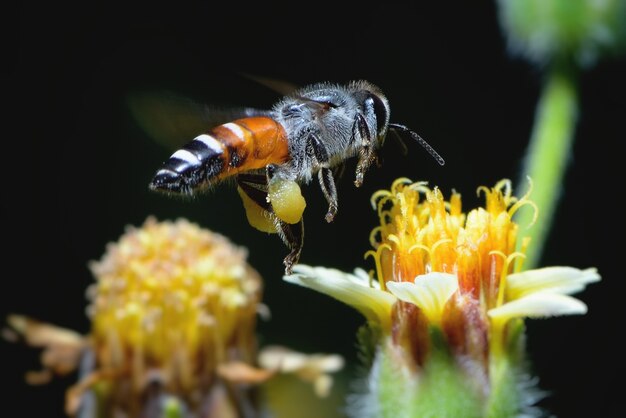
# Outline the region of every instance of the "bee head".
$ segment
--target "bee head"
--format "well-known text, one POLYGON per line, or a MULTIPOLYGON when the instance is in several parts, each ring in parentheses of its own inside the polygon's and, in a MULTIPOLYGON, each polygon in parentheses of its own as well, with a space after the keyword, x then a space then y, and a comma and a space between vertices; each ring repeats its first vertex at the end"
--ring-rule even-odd
POLYGON ((361 80, 350 83, 350 87, 355 92, 355 96, 358 97, 366 119, 373 119, 375 123, 377 137, 382 141, 387 134, 390 117, 390 108, 389 103, 386 97, 383 93, 381 89, 367 81, 361 80))

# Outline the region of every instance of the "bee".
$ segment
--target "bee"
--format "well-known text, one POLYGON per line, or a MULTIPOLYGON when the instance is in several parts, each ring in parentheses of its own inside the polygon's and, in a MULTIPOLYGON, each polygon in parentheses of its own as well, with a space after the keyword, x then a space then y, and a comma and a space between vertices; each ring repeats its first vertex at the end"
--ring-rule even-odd
POLYGON ((156 172, 149 186, 152 190, 175 194, 192 195, 211 188, 226 179, 235 179, 250 225, 262 231, 277 233, 290 251, 284 259, 285 274, 290 274, 301 255, 304 235, 303 212, 306 205, 299 186, 310 183, 316 176, 328 206, 325 221, 332 222, 338 211, 339 204, 334 171, 350 158, 357 157, 354 185, 360 188, 365 174, 376 159, 377 151, 384 143, 389 131, 407 135, 419 143, 443 166, 444 159, 415 132, 403 125, 390 122, 390 104, 380 88, 367 81, 359 80, 342 85, 326 82, 306 86, 284 96, 269 110, 247 109, 243 116, 207 130, 174 152, 156 172))

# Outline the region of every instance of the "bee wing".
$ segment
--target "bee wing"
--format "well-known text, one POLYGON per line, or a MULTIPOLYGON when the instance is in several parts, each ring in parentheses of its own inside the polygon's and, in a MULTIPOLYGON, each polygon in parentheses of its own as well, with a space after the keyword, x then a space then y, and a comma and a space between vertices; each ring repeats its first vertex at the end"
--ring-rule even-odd
POLYGON ((284 80, 260 76, 252 74, 246 73, 239 73, 243 76, 282 95, 287 96, 293 94, 300 87, 284 80))
POLYGON ((150 137, 160 144, 169 149, 177 149, 185 144, 200 134, 215 126, 240 118, 258 116, 267 116, 271 111, 249 107, 223 107, 208 105, 169 91, 138 91, 127 95, 127 104, 131 115, 140 128, 150 137))

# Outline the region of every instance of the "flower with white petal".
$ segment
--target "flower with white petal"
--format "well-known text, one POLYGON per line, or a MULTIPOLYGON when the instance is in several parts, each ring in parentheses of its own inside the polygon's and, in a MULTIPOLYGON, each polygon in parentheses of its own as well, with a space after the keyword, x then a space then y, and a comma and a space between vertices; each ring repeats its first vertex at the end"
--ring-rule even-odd
POLYGON ((374 361, 370 383, 381 417, 394 415, 383 411, 416 409, 409 416, 440 416, 444 410, 451 416, 522 416, 537 399, 536 391, 528 385, 523 358, 523 319, 587 313, 587 305, 570 295, 601 279, 595 268, 582 269, 559 266, 523 271, 523 259, 529 240, 519 236, 519 226, 512 218, 521 207, 534 209, 536 222, 538 210, 527 194, 519 199, 513 196, 510 180, 501 180, 493 188, 481 187, 477 191, 485 195, 485 205, 465 213, 461 207, 461 196, 454 191, 447 201, 439 189, 430 189, 424 182, 414 183, 404 177, 395 181, 390 189, 373 194, 372 202, 381 222, 372 232, 370 240, 373 248, 365 254, 374 258, 375 270, 372 278, 360 269, 350 274, 327 268, 300 265, 285 280, 325 293, 355 308, 365 316, 369 323, 382 325, 374 361), (463 394, 453 399, 440 394, 451 386, 463 394), (404 386, 417 388, 415 393, 393 391, 400 380, 404 386))

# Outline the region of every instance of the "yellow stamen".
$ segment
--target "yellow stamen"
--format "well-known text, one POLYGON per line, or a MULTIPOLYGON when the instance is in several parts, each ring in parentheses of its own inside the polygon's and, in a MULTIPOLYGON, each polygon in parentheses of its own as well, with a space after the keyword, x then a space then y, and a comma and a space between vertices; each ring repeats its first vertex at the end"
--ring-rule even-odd
POLYGON ((424 182, 411 183, 407 178, 401 178, 393 182, 391 189, 373 193, 372 202, 376 209, 381 223, 372 232, 369 239, 375 249, 366 253, 366 257, 372 256, 375 260, 377 277, 382 286, 386 281, 412 281, 416 276, 432 272, 443 272, 457 275, 461 292, 471 293, 489 308, 503 303, 502 287, 514 259, 521 255, 516 252, 517 226, 511 219, 512 214, 523 205, 533 205, 525 195, 520 201, 513 194, 510 180, 501 180, 493 188, 477 187, 477 194, 486 196, 484 208, 477 208, 466 214, 462 211, 461 197, 459 193, 453 192, 448 200, 444 199, 442 191, 436 187, 430 190, 424 182))
POLYGON ((392 250, 391 246, 387 244, 380 244, 376 250, 370 250, 365 253, 364 258, 366 260, 368 256, 372 256, 374 258, 377 272, 378 281, 381 289, 385 291, 386 287, 385 282, 382 280, 384 276, 382 271, 381 254, 383 250, 393 251, 392 250))
POLYGON ((252 361, 255 351, 252 333, 261 290, 260 276, 245 263, 246 251, 232 245, 226 238, 202 229, 184 220, 160 223, 151 217, 141 228, 129 229, 116 244, 111 244, 103 259, 90 265, 98 281, 91 295, 92 338, 102 355, 98 360, 105 368, 129 370, 133 384, 138 391, 145 383, 145 374, 150 368, 159 367, 172 377, 171 386, 182 390, 193 387, 201 377, 196 375, 198 370, 214 370, 219 363, 229 360, 230 345, 235 343, 243 361, 252 361))

